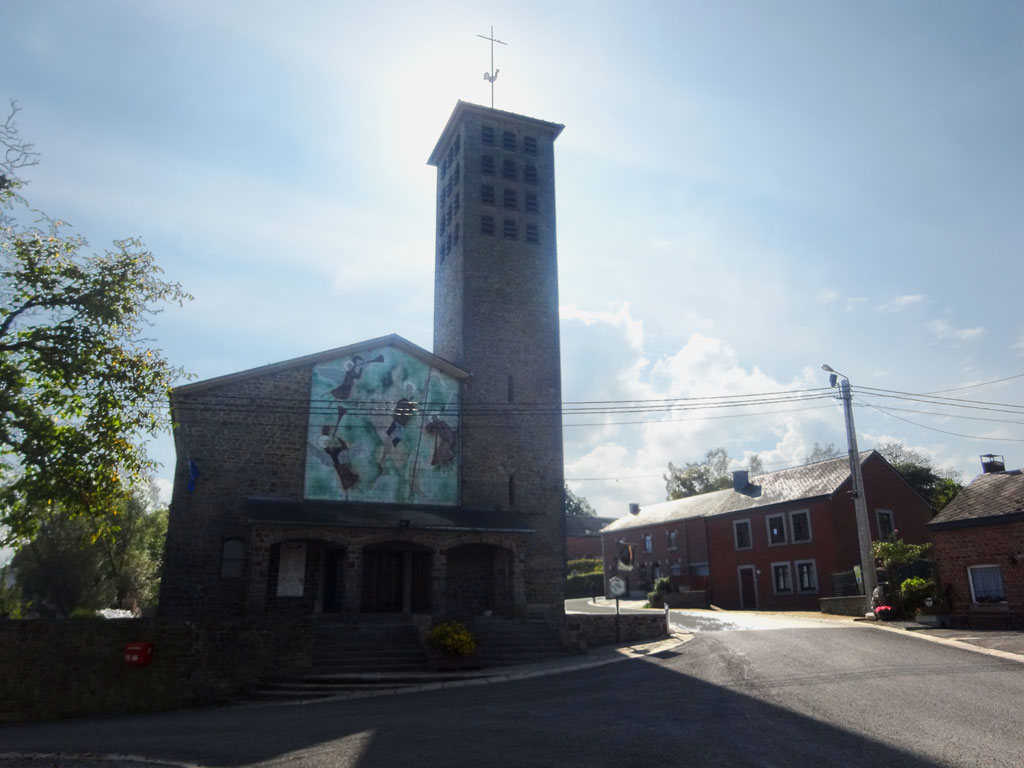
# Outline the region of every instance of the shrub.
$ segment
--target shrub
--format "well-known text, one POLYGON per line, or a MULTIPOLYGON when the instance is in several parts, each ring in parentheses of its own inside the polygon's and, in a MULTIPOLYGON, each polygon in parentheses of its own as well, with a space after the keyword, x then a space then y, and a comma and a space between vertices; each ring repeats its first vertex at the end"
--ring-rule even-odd
POLYGON ((938 588, 934 581, 917 577, 905 579, 900 586, 900 594, 905 612, 911 616, 924 609, 926 599, 933 598, 933 608, 941 602, 938 592, 938 588))
POLYGON ((653 592, 659 595, 672 591, 671 579, 667 577, 661 577, 655 581, 653 592))
POLYGON ((477 648, 477 639, 465 625, 457 621, 448 621, 433 627, 428 634, 427 639, 431 645, 449 654, 460 656, 468 656, 477 648))
POLYGON ((565 596, 567 599, 585 597, 590 597, 598 595, 604 595, 605 591, 603 573, 599 572, 595 573, 581 573, 570 575, 566 580, 565 596))
POLYGON ((601 560, 597 558, 580 558, 567 561, 567 573, 571 575, 574 574, 582 574, 603 573, 603 565, 601 560))

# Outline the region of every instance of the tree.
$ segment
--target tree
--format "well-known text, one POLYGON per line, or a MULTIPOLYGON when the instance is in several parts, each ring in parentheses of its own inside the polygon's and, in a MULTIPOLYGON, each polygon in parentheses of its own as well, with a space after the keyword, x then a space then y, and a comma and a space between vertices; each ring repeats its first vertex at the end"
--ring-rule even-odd
POLYGON ((872 542, 872 554, 874 559, 886 570, 890 587, 890 597, 896 603, 898 608, 902 608, 902 602, 899 588, 901 583, 900 576, 900 569, 913 564, 916 560, 923 559, 930 547, 931 543, 917 544, 910 544, 892 535, 886 540, 872 542))
POLYGON ((936 511, 940 510, 956 496, 963 487, 959 482, 959 473, 953 470, 935 469, 928 458, 901 443, 893 441, 881 444, 877 450, 917 493, 923 497, 936 511))
POLYGON ((682 468, 670 462, 668 466, 668 473, 664 477, 669 500, 677 499, 732 487, 732 479, 728 472, 729 458, 725 448, 719 447, 708 451, 703 461, 686 463, 682 468))
POLYGON ((167 521, 167 509, 151 509, 150 502, 142 492, 137 491, 121 498, 115 511, 118 526, 95 536, 89 517, 67 515, 55 505, 41 512, 37 534, 19 549, 11 564, 22 598, 39 610, 67 618, 77 609, 126 608, 153 604, 157 595, 167 521))
POLYGON ((838 449, 834 443, 830 443, 823 445, 815 442, 814 447, 810 455, 807 459, 806 463, 812 463, 837 458, 843 455, 843 452, 838 449))
POLYGON ((596 516, 596 512, 587 499, 574 493, 566 484, 564 488, 565 492, 565 515, 596 516))
POLYGON ((0 143, 6 152, 0 163, 0 408, 0 545, 30 538, 48 514, 87 515, 97 533, 112 524, 110 514, 126 489, 145 481, 154 465, 145 452, 144 437, 157 435, 167 423, 166 396, 172 382, 184 374, 150 347, 143 330, 166 302, 181 304, 190 297, 179 284, 164 281, 151 253, 135 238, 120 240, 104 253, 88 253, 85 238, 65 233, 65 224, 44 217, 37 225, 21 226, 13 212, 19 209, 31 210, 19 191, 25 185, 16 172, 35 161, 31 146, 19 138, 14 121, 18 106, 12 103, 11 113, 0 132, 0 143))
POLYGON ((764 473, 764 468, 763 461, 758 454, 753 454, 750 458, 748 464, 748 471, 751 476, 762 474, 764 473))

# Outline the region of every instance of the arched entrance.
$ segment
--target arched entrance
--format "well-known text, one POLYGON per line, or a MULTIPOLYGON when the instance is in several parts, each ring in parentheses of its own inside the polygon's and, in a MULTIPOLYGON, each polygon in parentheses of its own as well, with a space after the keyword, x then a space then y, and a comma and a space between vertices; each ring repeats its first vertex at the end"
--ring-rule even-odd
POLYGON ((446 610, 455 615, 471 617, 490 611, 496 615, 512 617, 513 612, 512 564, 513 560, 511 551, 497 546, 484 544, 468 544, 452 547, 447 554, 447 582, 445 590, 446 610))
POLYGON ((425 613, 430 611, 430 592, 432 553, 429 548, 404 542, 386 542, 364 548, 362 559, 361 613, 425 613))

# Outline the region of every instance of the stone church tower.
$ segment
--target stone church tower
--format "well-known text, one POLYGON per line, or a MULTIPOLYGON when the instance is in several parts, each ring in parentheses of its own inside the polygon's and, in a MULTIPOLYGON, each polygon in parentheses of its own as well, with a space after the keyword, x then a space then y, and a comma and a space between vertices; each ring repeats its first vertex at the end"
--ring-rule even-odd
POLYGON ((527 541, 526 599, 528 610, 561 613, 565 547, 554 165, 554 143, 564 126, 459 101, 428 161, 437 168, 437 213, 435 263, 434 353, 472 374, 463 391, 461 502, 466 507, 510 511, 535 533, 527 541))

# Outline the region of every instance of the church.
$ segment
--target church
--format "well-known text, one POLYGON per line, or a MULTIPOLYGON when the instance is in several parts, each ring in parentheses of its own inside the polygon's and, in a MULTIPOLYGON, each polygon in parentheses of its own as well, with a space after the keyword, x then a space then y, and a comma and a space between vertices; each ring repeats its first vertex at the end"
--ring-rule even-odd
POLYGON ((170 393, 177 459, 159 604, 161 615, 188 618, 254 618, 267 615, 326 615, 356 621, 373 614, 465 619, 488 615, 558 621, 562 618, 565 548, 554 167, 554 143, 563 125, 459 101, 427 162, 437 169, 433 348, 431 352, 393 334, 321 352, 177 387, 170 393))

